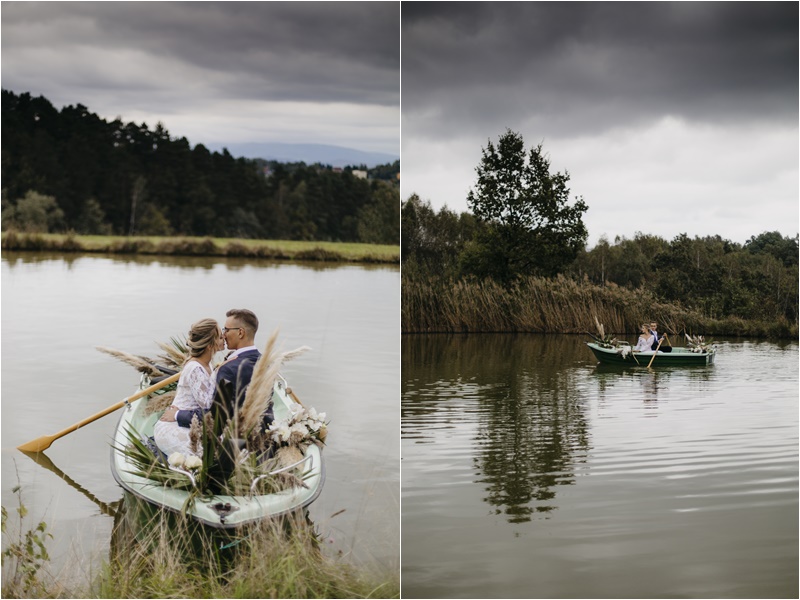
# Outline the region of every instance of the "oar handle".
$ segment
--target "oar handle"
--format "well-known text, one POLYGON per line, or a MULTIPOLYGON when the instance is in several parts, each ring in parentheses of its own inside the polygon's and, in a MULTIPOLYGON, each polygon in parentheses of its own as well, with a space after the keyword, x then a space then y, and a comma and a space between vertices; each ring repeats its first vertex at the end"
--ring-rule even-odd
POLYGON ((154 392, 178 380, 180 376, 180 371, 170 377, 148 387, 104 410, 73 425, 69 430, 65 431, 65 434, 75 430, 121 408, 126 404, 133 402, 154 392))
POLYGON ((178 380, 181 373, 176 373, 168 378, 148 387, 125 399, 75 424, 70 427, 51 436, 44 436, 17 447, 24 452, 39 452, 46 449, 56 440, 104 416, 121 408, 126 404, 137 400, 178 380))
POLYGON ((658 344, 656 349, 649 363, 648 364, 648 369, 651 366, 662 343, 664 338, 662 337, 658 344))

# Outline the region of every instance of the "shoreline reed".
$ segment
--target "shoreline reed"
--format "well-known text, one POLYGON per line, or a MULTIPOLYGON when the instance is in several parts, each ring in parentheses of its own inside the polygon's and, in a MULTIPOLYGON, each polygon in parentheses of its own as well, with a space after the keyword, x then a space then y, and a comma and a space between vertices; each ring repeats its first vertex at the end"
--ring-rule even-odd
POLYGON ((784 319, 773 322, 748 321, 734 316, 714 319, 682 306, 658 301, 650 290, 643 288, 634 291, 614 285, 604 287, 559 276, 553 279, 528 277, 507 288, 489 280, 476 281, 422 280, 403 278, 401 305, 401 330, 403 334, 431 333, 543 333, 576 334, 596 331, 595 315, 608 333, 636 334, 642 322, 657 320, 663 330, 671 334, 697 334, 702 335, 798 338, 798 327, 784 319))

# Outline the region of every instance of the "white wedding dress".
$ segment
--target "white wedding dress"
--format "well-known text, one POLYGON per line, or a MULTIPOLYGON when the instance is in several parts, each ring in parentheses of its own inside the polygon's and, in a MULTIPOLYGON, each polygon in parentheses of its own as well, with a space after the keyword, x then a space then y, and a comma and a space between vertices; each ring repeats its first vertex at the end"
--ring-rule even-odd
MULTIPOLYGON (((190 361, 184 366, 178 382, 176 395, 171 405, 181 410, 193 410, 199 408, 206 410, 210 408, 214 397, 215 385, 215 373, 208 374, 203 366, 198 361, 190 361)), ((202 456, 202 446, 199 447, 197 453, 191 451, 190 447, 189 428, 179 426, 177 422, 167 422, 158 420, 154 427, 154 436, 157 447, 168 456, 175 452, 180 452, 186 456, 193 455, 202 456)))

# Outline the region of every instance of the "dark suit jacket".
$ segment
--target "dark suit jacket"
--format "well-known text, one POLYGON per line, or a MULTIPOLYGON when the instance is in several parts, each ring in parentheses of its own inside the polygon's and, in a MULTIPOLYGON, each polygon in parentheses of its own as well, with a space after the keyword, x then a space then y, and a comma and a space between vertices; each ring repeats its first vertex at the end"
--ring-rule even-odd
MULTIPOLYGON (((254 349, 240 354, 235 359, 225 363, 218 369, 216 377, 216 390, 211 409, 212 415, 223 417, 227 420, 233 413, 234 401, 238 407, 242 406, 248 386, 252 378, 254 367, 261 354, 258 350, 254 349)), ((176 420, 181 427, 190 427, 193 416, 203 419, 202 409, 176 411, 176 420)))

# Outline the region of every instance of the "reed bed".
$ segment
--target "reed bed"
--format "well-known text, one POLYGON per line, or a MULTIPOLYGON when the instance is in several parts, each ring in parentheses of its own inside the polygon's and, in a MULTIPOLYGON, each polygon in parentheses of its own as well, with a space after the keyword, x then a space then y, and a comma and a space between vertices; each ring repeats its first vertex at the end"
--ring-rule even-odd
POLYGON ((303 513, 285 515, 229 536, 213 530, 204 529, 178 515, 162 511, 140 510, 126 500, 118 506, 108 557, 97 567, 85 567, 80 559, 60 573, 50 572, 49 557, 44 549, 46 526, 40 524, 33 534, 20 532, 16 546, 8 543, 4 520, 4 559, 8 548, 16 549, 17 560, 4 560, 2 596, 8 598, 319 598, 399 598, 399 573, 378 571, 350 564, 344 557, 332 558, 320 550, 321 541, 315 527, 303 513))
POLYGON ((631 290, 613 285, 603 287, 560 276, 552 279, 529 277, 510 287, 505 287, 490 280, 472 281, 427 280, 403 278, 401 327, 403 333, 528 332, 537 333, 583 333, 596 330, 595 317, 603 324, 607 333, 636 334, 642 323, 657 320, 661 330, 671 333, 699 333, 705 335, 746 335, 772 337, 797 337, 797 326, 784 321, 772 323, 756 323, 733 317, 713 319, 679 305, 660 302, 647 288, 631 290))
POLYGON ((357 570, 352 566, 325 556, 319 549, 319 536, 303 514, 291 514, 239 533, 234 540, 220 539, 219 535, 190 528, 166 516, 163 511, 156 514, 145 530, 136 537, 124 521, 120 521, 114 533, 117 538, 115 551, 92 583, 90 590, 93 597, 142 598, 384 598, 399 597, 399 579, 385 576, 381 582, 376 575, 357 570))
POLYGON ((208 238, 174 237, 140 237, 86 236, 71 234, 32 234, 9 231, 2 234, 2 250, 61 252, 190 256, 208 256, 284 260, 338 262, 352 262, 386 264, 399 264, 399 247, 382 245, 327 242, 305 242, 281 240, 235 240, 208 238))

